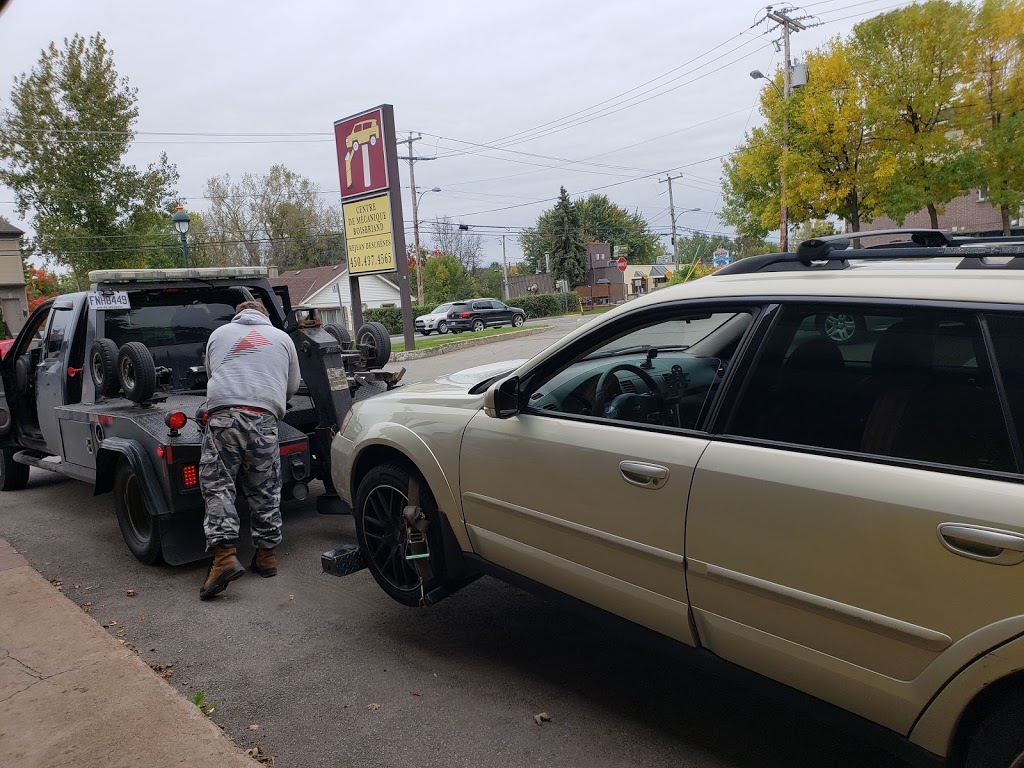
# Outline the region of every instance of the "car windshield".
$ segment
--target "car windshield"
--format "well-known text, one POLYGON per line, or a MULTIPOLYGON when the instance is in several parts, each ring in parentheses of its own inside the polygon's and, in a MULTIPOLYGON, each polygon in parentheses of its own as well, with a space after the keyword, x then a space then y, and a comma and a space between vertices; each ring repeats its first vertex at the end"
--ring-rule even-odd
POLYGON ((684 350, 702 341, 732 318, 736 317, 734 313, 717 313, 710 315, 648 326, 624 335, 611 344, 590 355, 588 359, 602 358, 619 354, 629 354, 643 351, 653 348, 661 350, 684 350))

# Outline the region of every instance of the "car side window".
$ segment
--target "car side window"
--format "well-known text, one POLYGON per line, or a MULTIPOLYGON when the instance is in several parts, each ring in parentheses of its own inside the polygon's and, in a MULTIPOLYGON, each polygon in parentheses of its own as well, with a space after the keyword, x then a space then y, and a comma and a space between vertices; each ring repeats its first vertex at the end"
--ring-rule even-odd
POLYGON ((997 365, 1000 372, 1019 445, 1024 446, 1024 316, 1002 315, 989 315, 987 320, 994 348, 997 365))
POLYGON ((491 309, 491 302, 477 301, 479 302, 474 302, 473 307, 474 310, 486 310, 491 309))
POLYGON ((489 303, 491 303, 491 307, 496 310, 503 310, 508 309, 506 305, 499 301, 493 301, 489 303))
POLYGON ((750 312, 710 312, 701 314, 681 315, 637 326, 623 317, 622 331, 610 338, 602 331, 602 342, 547 377, 529 394, 529 411, 550 416, 558 414, 689 430, 696 429, 712 393, 717 387, 729 355, 752 321, 750 312))
POLYGON ((984 470, 1015 471, 1015 461, 978 318, 973 312, 838 306, 805 306, 787 305, 765 342, 726 432, 735 435, 806 446, 984 470))
POLYGON ((68 331, 73 323, 75 313, 69 308, 53 308, 52 317, 46 338, 45 349, 45 359, 53 359, 59 356, 68 331))

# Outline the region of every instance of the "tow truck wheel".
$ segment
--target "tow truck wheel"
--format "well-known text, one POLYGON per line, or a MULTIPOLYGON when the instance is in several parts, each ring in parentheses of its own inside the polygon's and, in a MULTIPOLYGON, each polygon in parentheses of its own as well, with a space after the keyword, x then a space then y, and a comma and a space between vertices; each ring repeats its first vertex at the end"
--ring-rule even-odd
MULTIPOLYGON (((414 567, 406 560, 407 528, 403 513, 407 504, 411 468, 402 464, 382 464, 371 469, 359 484, 353 516, 358 544, 371 574, 383 590, 396 601, 411 607, 418 607, 421 595, 420 579, 414 567)), ((420 478, 420 504, 430 524, 426 533, 430 551, 430 564, 434 577, 423 586, 423 592, 429 592, 444 582, 443 546, 437 505, 425 481, 420 478)))
POLYGON ((13 457, 16 452, 15 448, 2 448, 0 452, 0 491, 15 491, 24 489, 27 485, 29 477, 29 466, 14 462, 13 457))
POLYGON ((120 387, 117 370, 118 348, 112 340, 105 338, 95 340, 90 350, 89 359, 89 369, 97 394, 104 396, 111 397, 116 395, 120 387))
POLYGON ((352 338, 347 328, 338 324, 332 323, 323 326, 323 330, 335 338, 345 352, 352 349, 352 338))
POLYGON ((115 509, 122 536, 131 552, 137 559, 146 564, 154 564, 161 559, 161 547, 157 522, 146 505, 140 480, 126 459, 122 459, 118 464, 115 477, 114 496, 115 509))
POLYGON ((389 333, 386 327, 380 323, 374 322, 368 322, 361 326, 356 335, 356 345, 364 360, 367 368, 382 368, 390 360, 391 352, 391 342, 389 333))
POLYGON ((155 362, 149 349, 141 342, 128 342, 120 348, 117 360, 117 370, 120 384, 125 396, 129 399, 138 403, 150 399, 156 390, 156 373, 155 362))

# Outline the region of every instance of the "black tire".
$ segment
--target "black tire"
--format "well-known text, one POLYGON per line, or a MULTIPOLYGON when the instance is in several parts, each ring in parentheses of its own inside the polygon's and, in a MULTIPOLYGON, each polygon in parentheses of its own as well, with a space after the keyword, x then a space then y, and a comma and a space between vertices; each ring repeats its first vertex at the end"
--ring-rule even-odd
POLYGON ((155 363, 149 349, 141 342, 128 342, 121 347, 118 353, 117 364, 118 379, 125 396, 134 402, 143 402, 149 399, 156 391, 156 376, 155 363))
POLYGON ((816 328, 822 336, 838 344, 842 345, 855 343, 863 338, 865 329, 865 322, 863 316, 847 313, 831 313, 826 315, 819 315, 816 319, 816 328))
POLYGON ((101 396, 112 397, 116 395, 121 387, 118 375, 118 349, 115 343, 106 337, 95 340, 89 352, 89 370, 97 394, 101 396))
POLYGON ((381 368, 389 362, 391 354, 391 342, 389 332, 385 326, 376 322, 368 322, 360 327, 356 335, 356 345, 363 357, 367 368, 381 368))
POLYGON ((30 466, 14 462, 13 457, 18 449, 9 447, 0 449, 0 492, 23 490, 28 484, 30 466))
POLYGON ((1017 768, 1024 764, 1024 731, 1020 724, 1024 721, 1024 692, 1011 694, 997 703, 974 731, 967 745, 962 768, 1017 768))
MULTIPOLYGON (((359 484, 353 513, 357 541, 368 568, 376 581, 387 594, 404 606, 418 607, 421 595, 419 576, 404 558, 406 525, 402 514, 407 498, 411 469, 405 464, 381 464, 371 469, 359 484)), ((443 541, 437 506, 428 485, 420 478, 420 504, 429 522, 427 533, 433 578, 423 586, 423 592, 429 592, 444 582, 444 560, 443 541)))
POLYGON ((323 326, 323 330, 333 336, 341 346, 343 350, 347 351, 352 349, 352 338, 347 328, 338 324, 333 323, 323 326))
POLYGON ((446 321, 441 320, 438 324, 436 329, 438 334, 441 335, 448 333, 448 327, 446 321))
POLYGON ((513 316, 512 323, 513 327, 520 327, 524 324, 525 320, 525 315, 521 314, 517 314, 513 316))
POLYGON ((420 331, 423 336, 429 336, 431 332, 430 330, 424 329, 420 331))
POLYGON ((463 332, 462 330, 454 330, 451 332, 457 335, 463 332))
POLYGON ((161 558, 161 545, 157 520, 146 506, 141 483, 128 461, 121 458, 116 469, 114 488, 114 506, 122 536, 129 549, 138 560, 147 565, 157 563, 161 558))
POLYGON ((472 326, 472 331, 477 332, 484 330, 485 326, 484 322, 480 319, 474 319, 472 326))

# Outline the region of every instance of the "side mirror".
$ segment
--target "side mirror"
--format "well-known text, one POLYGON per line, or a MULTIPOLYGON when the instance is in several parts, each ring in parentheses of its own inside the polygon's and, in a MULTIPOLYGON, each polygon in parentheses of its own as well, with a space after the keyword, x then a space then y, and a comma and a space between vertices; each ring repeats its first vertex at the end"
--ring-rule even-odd
POLYGON ((509 418, 519 413, 520 388, 520 381, 518 377, 513 376, 498 381, 489 387, 485 394, 484 405, 485 412, 489 417, 502 419, 509 418))

